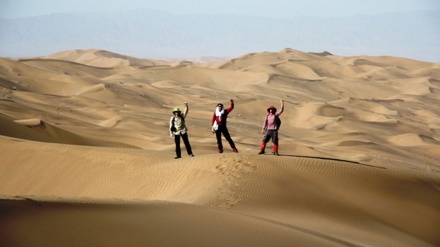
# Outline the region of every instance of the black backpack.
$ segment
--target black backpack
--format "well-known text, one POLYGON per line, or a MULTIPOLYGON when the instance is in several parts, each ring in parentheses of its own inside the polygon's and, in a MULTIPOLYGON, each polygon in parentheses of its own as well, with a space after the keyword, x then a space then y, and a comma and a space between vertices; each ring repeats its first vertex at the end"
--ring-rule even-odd
POLYGON ((278 131, 281 125, 281 118, 280 120, 279 116, 275 116, 275 122, 277 126, 277 129, 278 131))

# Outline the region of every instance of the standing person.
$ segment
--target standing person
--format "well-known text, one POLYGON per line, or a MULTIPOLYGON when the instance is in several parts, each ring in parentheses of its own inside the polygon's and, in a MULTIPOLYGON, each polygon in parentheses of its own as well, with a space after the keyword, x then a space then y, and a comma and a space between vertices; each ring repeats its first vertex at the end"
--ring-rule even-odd
POLYGON ((177 159, 181 158, 180 138, 182 138, 186 149, 188 154, 190 157, 194 157, 189 140, 187 132, 188 130, 185 124, 185 119, 187 115, 189 107, 187 102, 184 103, 185 107, 183 114, 177 106, 173 110, 173 115, 170 119, 170 127, 169 129, 170 133, 170 137, 174 136, 175 144, 175 149, 176 155, 175 159, 177 159))
POLYGON ((229 143, 230 147, 232 148, 232 152, 238 153, 238 151, 231 137, 227 128, 227 118, 228 114, 232 111, 234 107, 234 102, 232 98, 230 101, 231 104, 229 108, 225 109, 222 103, 218 103, 216 107, 215 111, 212 117, 212 132, 216 134, 217 144, 219 153, 223 153, 223 148, 221 136, 222 134, 229 143))
POLYGON ((259 154, 264 154, 266 145, 269 140, 272 139, 273 145, 273 152, 271 152, 275 155, 279 155, 278 150, 279 146, 278 139, 278 130, 280 126, 279 116, 283 113, 284 107, 284 100, 280 100, 281 106, 279 112, 274 106, 270 106, 267 110, 268 114, 266 116, 264 121, 262 130, 262 134, 264 134, 262 142, 260 147, 260 151, 259 154))

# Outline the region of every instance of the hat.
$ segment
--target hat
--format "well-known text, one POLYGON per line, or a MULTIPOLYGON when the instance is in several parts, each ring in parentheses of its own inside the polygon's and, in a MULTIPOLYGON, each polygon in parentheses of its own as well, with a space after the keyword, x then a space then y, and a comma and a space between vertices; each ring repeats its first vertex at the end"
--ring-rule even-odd
POLYGON ((268 109, 267 107, 267 111, 270 112, 271 109, 275 109, 275 112, 277 110, 276 107, 272 106, 271 105, 268 109))
POLYGON ((177 107, 176 106, 173 110, 173 113, 177 112, 181 112, 179 108, 177 107))

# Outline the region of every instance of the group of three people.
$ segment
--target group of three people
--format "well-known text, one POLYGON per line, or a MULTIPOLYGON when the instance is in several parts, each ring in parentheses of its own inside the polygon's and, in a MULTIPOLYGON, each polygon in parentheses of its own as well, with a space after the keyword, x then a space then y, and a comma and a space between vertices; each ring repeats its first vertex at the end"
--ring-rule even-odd
MULTIPOLYGON (((184 102, 185 108, 183 112, 176 106, 173 110, 173 115, 170 119, 169 129, 170 137, 174 136, 175 144, 176 159, 181 158, 180 138, 182 139, 188 154, 192 158, 194 155, 189 140, 188 133, 187 135, 188 130, 185 124, 185 119, 188 113, 189 107, 187 102, 184 102)), ((233 152, 238 153, 238 150, 235 145, 234 141, 233 141, 227 128, 227 119, 228 115, 234 108, 234 102, 231 98, 229 107, 225 109, 223 103, 218 103, 212 116, 211 127, 212 125, 211 131, 216 134, 217 145, 219 153, 223 153, 222 134, 228 142, 233 152)), ((264 154, 265 152, 266 145, 272 138, 273 146, 273 154, 278 156, 278 150, 279 146, 278 139, 278 129, 280 124, 279 117, 283 112, 284 108, 284 101, 280 99, 281 106, 278 112, 275 106, 270 106, 267 110, 267 114, 264 120, 262 130, 263 138, 260 146, 260 150, 259 154, 264 154)))

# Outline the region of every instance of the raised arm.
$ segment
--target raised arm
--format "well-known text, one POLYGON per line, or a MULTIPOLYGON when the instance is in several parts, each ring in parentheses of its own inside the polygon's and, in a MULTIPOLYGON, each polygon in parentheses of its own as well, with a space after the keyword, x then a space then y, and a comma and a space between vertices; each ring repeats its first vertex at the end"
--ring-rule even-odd
POLYGON ((225 110, 228 112, 228 113, 232 111, 234 108, 234 100, 232 99, 230 99, 230 107, 225 110))
POLYGON ((185 108, 183 113, 183 117, 186 118, 187 115, 189 110, 189 106, 187 102, 184 102, 185 108))
POLYGON ((280 100, 280 110, 277 110, 279 111, 275 114, 277 115, 278 115, 278 116, 282 114, 284 110, 284 100, 280 100))

